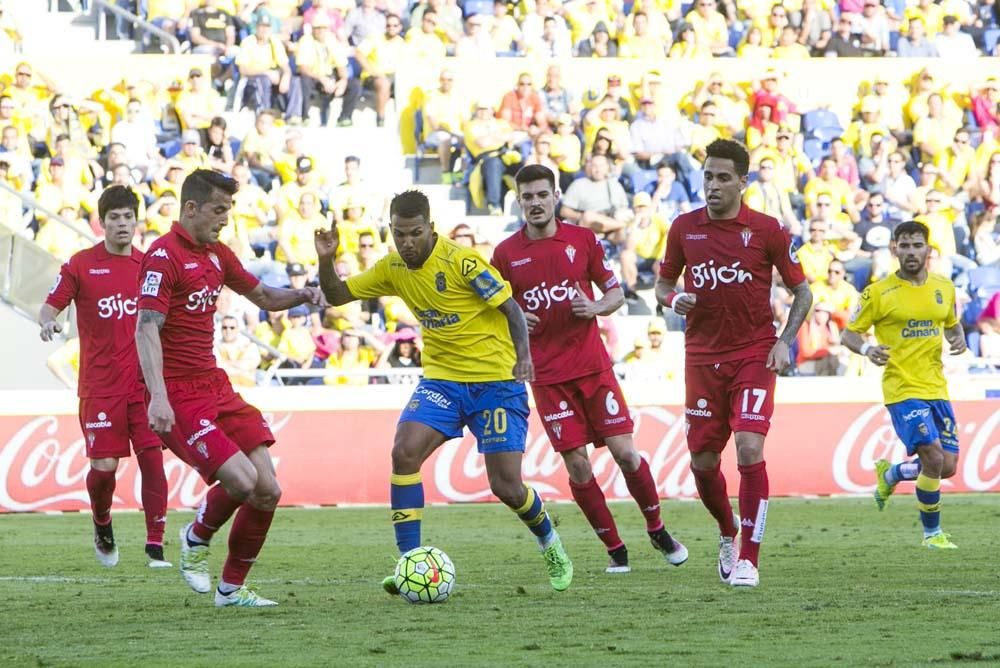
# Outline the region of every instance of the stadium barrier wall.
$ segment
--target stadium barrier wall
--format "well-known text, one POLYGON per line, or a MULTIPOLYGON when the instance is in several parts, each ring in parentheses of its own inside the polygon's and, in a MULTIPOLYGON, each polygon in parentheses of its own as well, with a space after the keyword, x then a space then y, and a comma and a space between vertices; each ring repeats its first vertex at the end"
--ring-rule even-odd
POLYGON ((875 75, 887 75, 901 106, 908 100, 908 83, 921 69, 928 68, 939 82, 945 82, 948 95, 968 95, 969 84, 979 84, 989 76, 1000 77, 1000 59, 987 57, 956 61, 931 58, 817 58, 806 60, 782 60, 741 58, 686 60, 659 60, 587 58, 548 60, 524 57, 480 60, 447 58, 438 66, 422 61, 407 61, 395 75, 395 94, 397 107, 400 111, 400 138, 405 153, 415 153, 414 112, 423 105, 424 91, 436 90, 440 71, 447 68, 455 74, 454 88, 470 105, 483 98, 498 106, 504 94, 514 89, 520 72, 531 73, 537 89, 544 85, 546 68, 559 63, 562 73, 562 85, 590 100, 590 107, 604 94, 608 74, 619 74, 625 87, 631 90, 648 70, 657 70, 663 78, 664 102, 676 104, 712 72, 722 71, 727 81, 735 85, 746 84, 773 68, 785 75, 782 91, 806 111, 818 108, 829 108, 837 114, 845 128, 861 95, 867 93, 875 75))
MULTIPOLYGON (((278 441, 272 451, 283 490, 282 505, 388 504, 390 453, 396 419, 411 390, 401 386, 366 386, 351 388, 256 388, 244 393, 265 412, 278 441)), ((881 401, 877 379, 781 379, 775 414, 765 450, 772 496, 867 494, 873 489, 873 462, 880 458, 898 459, 904 455, 881 401)), ((87 509, 85 444, 76 414, 76 399, 69 391, 0 392, 0 512, 87 509)), ((660 386, 626 386, 636 424, 636 445, 648 461, 662 497, 691 498, 697 495, 684 438, 683 390, 678 382, 660 386)), ((970 376, 952 380, 953 401, 960 425, 961 455, 957 475, 944 483, 945 490, 959 492, 1000 492, 1000 400, 1000 379, 970 376)), ((491 501, 483 459, 477 454, 474 440, 469 435, 446 443, 422 468, 428 503, 491 501)), ((562 458, 551 449, 536 413, 532 413, 523 477, 549 500, 571 500, 562 458)), ((166 459, 170 508, 197 506, 206 488, 198 476, 169 452, 166 459)), ((624 480, 607 451, 601 448, 592 458, 596 477, 610 499, 629 499, 624 480)), ((140 491, 135 460, 121 461, 115 507, 138 508, 140 491)), ((737 475, 732 445, 723 456, 723 467, 735 495, 737 475)))

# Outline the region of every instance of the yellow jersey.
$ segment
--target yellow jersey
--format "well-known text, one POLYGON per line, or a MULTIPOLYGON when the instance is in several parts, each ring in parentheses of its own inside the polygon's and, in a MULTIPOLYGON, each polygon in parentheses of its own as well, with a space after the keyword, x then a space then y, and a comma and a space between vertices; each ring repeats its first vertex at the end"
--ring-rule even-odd
POLYGON ((346 285, 355 298, 374 298, 382 296, 399 296, 420 322, 424 341, 423 364, 426 378, 458 382, 487 382, 512 380, 515 353, 506 318, 497 308, 512 296, 510 288, 497 271, 474 250, 463 247, 439 235, 430 256, 420 269, 410 270, 397 252, 390 253, 369 270, 347 279, 346 285))
POLYGON ((924 285, 914 285, 894 273, 864 289, 857 309, 848 326, 849 331, 863 334, 874 325, 876 340, 890 349, 890 358, 883 376, 884 403, 891 404, 909 399, 948 400, 947 385, 943 373, 942 350, 942 330, 953 327, 959 323, 955 308, 955 286, 948 278, 929 273, 924 285))

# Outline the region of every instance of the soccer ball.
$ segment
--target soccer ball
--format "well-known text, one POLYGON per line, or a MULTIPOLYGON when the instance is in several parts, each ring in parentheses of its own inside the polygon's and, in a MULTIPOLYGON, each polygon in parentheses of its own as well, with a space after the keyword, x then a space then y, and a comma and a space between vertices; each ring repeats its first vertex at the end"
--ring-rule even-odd
POLYGON ((448 599, 455 582, 455 570, 453 562, 441 549, 428 546, 422 546, 410 550, 402 555, 398 561, 395 570, 395 584, 401 597, 412 603, 441 603, 448 599))

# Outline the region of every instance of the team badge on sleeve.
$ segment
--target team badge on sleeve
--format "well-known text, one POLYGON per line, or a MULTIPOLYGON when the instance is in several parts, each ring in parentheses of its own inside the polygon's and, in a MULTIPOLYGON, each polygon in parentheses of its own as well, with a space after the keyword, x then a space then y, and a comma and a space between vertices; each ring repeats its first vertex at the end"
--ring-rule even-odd
POLYGON ((476 293, 485 301, 491 298, 503 289, 502 284, 497 281, 489 271, 484 270, 475 277, 471 282, 471 284, 476 293))
POLYGON ((160 287, 162 280, 162 272, 148 271, 146 272, 141 289, 141 295, 154 297, 158 296, 160 287))
POLYGON ((62 281, 63 277, 62 273, 58 273, 56 277, 54 283, 51 288, 49 292, 50 295, 55 293, 62 281))
MULTIPOLYGON (((788 250, 789 258, 794 264, 799 264, 800 262, 798 255, 799 246, 794 238, 790 241, 788 250)), ((749 241, 749 236, 746 240, 749 241)))

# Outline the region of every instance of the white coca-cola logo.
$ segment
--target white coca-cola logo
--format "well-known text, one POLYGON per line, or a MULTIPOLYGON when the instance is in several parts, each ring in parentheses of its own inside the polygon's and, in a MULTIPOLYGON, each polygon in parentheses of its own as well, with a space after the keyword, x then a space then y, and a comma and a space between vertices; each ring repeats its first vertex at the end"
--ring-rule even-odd
MULTIPOLYGON (((847 427, 835 448, 832 462, 834 481, 843 491, 853 493, 870 493, 874 488, 874 461, 881 459, 897 462, 906 457, 906 450, 896 435, 887 412, 882 405, 872 405, 855 418, 847 427)), ((972 491, 994 491, 1000 482, 1000 444, 994 440, 994 432, 1000 422, 1000 409, 993 411, 980 425, 970 422, 960 426, 963 434, 960 439, 962 448, 958 471, 965 486, 972 491)), ((953 486, 953 481, 943 480, 943 486, 953 486)))
MULTIPOLYGON (((685 440, 684 420, 681 415, 660 407, 646 407, 632 413, 636 433, 643 429, 653 433, 663 433, 652 449, 641 453, 646 459, 660 495, 673 498, 694 496, 696 489, 694 479, 690 471, 690 459, 685 440)), ((433 478, 438 491, 449 501, 458 502, 482 501, 488 499, 491 493, 483 459, 478 453, 472 438, 467 436, 446 443, 440 450, 434 463, 433 478)), ((565 496, 551 481, 564 479, 562 457, 553 450, 545 433, 541 432, 537 437, 529 436, 522 464, 522 476, 525 482, 542 495, 565 496)), ((608 497, 615 499, 631 497, 623 476, 609 451, 602 447, 592 458, 592 467, 596 478, 608 497)))
MULTIPOLYGON (((83 436, 77 437, 79 427, 74 418, 65 417, 64 433, 74 433, 72 440, 60 441, 59 435, 60 419, 53 416, 39 416, 25 421, 0 449, 0 510, 21 512, 42 510, 86 508, 90 505, 85 482, 89 466, 83 436)), ((168 506, 173 507, 193 507, 199 504, 207 489, 197 472, 176 458, 168 455, 163 458, 168 490, 168 506)), ((131 488, 119 486, 114 502, 133 508, 141 506, 141 482, 135 462, 130 458, 121 460, 115 477, 120 480, 135 473, 131 488), (121 498, 131 492, 131 498, 121 498)), ((289 422, 291 414, 285 414, 280 419, 268 414, 266 418, 275 435, 289 422)), ((280 458, 272 456, 274 467, 278 467, 280 458)))

